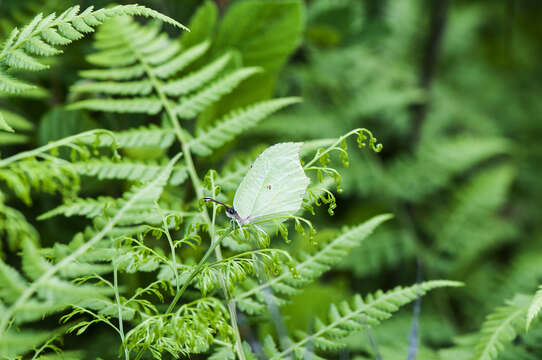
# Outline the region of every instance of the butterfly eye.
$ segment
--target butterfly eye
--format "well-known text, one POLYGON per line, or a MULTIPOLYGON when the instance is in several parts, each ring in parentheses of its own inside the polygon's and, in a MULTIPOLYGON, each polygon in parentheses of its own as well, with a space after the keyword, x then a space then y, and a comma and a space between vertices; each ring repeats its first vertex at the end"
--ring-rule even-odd
POLYGON ((233 215, 235 211, 233 208, 228 208, 227 211, 229 214, 233 215))

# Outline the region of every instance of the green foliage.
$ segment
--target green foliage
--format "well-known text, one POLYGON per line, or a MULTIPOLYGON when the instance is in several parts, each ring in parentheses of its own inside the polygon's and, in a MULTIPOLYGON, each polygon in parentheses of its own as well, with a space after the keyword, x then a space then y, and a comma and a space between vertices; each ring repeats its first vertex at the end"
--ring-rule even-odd
POLYGON ((525 321, 526 309, 529 302, 529 297, 518 295, 504 306, 499 308, 494 312, 488 316, 481 331, 481 337, 476 346, 476 350, 475 359, 486 360, 496 359, 498 355, 504 348, 504 344, 511 341, 516 337, 518 332, 524 327, 525 321))
POLYGON ((376 325, 389 317, 402 306, 412 301, 418 297, 435 288, 451 286, 461 286, 462 284, 457 282, 436 280, 419 284, 406 288, 398 287, 387 292, 379 292, 369 295, 364 299, 358 295, 350 302, 345 301, 338 305, 332 304, 329 309, 328 322, 315 317, 314 324, 315 333, 311 334, 300 332, 296 336, 301 339, 280 352, 274 344, 272 338, 266 338, 266 355, 273 359, 280 359, 294 352, 296 359, 302 359, 313 351, 309 347, 325 350, 334 350, 342 346, 336 342, 353 330, 359 330, 372 325, 376 325))
POLYGON ((539 100, 540 52, 539 4, 515 1, 509 20, 498 3, 349 0, 256 0, 159 2, 158 6, 166 15, 139 5, 117 5, 101 0, 86 9, 69 0, 35 1, 0 0, 0 347, 0 358, 13 359, 260 359, 338 359, 533 360, 542 358, 540 312, 542 306, 539 204, 542 200, 538 114, 542 111, 539 100), (299 159, 310 181, 301 210, 288 218, 231 226, 221 204, 203 201, 207 196, 231 206, 237 188, 257 156, 272 143, 303 140, 299 159), (437 287, 453 287, 466 286, 424 294, 437 287))

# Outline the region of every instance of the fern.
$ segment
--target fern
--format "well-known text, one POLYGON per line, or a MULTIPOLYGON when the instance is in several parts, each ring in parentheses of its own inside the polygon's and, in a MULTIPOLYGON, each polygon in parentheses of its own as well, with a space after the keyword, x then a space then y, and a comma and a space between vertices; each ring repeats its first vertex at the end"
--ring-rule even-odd
MULTIPOLYGON (((151 23, 143 27, 135 23, 128 17, 118 17, 109 21, 100 28, 96 36, 96 47, 101 50, 87 58, 91 63, 112 68, 111 70, 93 70, 82 72, 83 76, 96 79, 105 79, 118 72, 123 75, 111 77, 113 81, 104 81, 78 84, 73 87, 73 92, 82 92, 112 94, 121 96, 132 95, 132 99, 93 99, 83 100, 70 105, 70 109, 83 109, 122 112, 156 114, 166 106, 170 107, 165 98, 166 94, 177 96, 179 80, 171 80, 164 83, 157 79, 167 80, 204 55, 210 46, 210 42, 204 42, 182 51, 164 34, 159 35, 156 23, 151 23), (157 49, 172 49, 176 51, 166 51, 166 56, 156 60, 157 49), (131 81, 121 83, 117 80, 127 80, 145 75, 145 80, 131 81), (124 63, 118 62, 120 53, 124 63)), ((192 91, 183 92, 186 97, 180 98, 179 104, 169 109, 182 117, 193 117, 222 96, 228 93, 244 79, 255 73, 256 69, 246 68, 231 72, 222 78, 204 87, 205 82, 192 86, 192 91)), ((217 60, 221 66, 212 73, 202 77, 209 77, 223 70, 230 57, 217 60)), ((199 71, 207 73, 208 69, 204 68, 199 71)))
MULTIPOLYGON (((94 159, 89 161, 73 164, 74 170, 81 175, 95 176, 99 179, 123 179, 133 181, 149 181, 155 178, 160 172, 163 166, 155 163, 146 163, 127 161, 112 161, 106 158, 101 159, 94 159)), ((169 180, 170 185, 180 185, 187 177, 186 168, 177 166, 173 170, 172 174, 169 180)))
POLYGON ((538 315, 540 311, 542 308, 542 286, 540 286, 528 308, 526 326, 526 330, 528 330, 531 324, 538 315))
POLYGON ((237 135, 242 133, 258 124, 258 122, 284 107, 299 101, 297 98, 283 98, 285 99, 270 100, 253 105, 246 109, 242 110, 237 110, 227 115, 223 119, 216 122, 211 129, 201 130, 196 137, 190 140, 189 145, 193 152, 199 155, 209 155, 212 153, 211 149, 215 149, 220 147, 232 139, 237 135))
POLYGON ((476 347, 476 353, 474 359, 485 360, 497 359, 499 353, 503 351, 505 344, 513 340, 521 329, 525 327, 525 317, 530 298, 522 295, 518 295, 513 299, 507 302, 505 306, 497 308, 492 314, 488 315, 480 333, 480 339, 476 347))
POLYGON ((115 132, 113 137, 109 136, 100 136, 95 139, 82 139, 82 142, 88 145, 94 145, 104 147, 118 146, 119 148, 132 147, 151 147, 153 146, 165 149, 169 148, 175 140, 175 135, 168 129, 164 129, 152 124, 147 127, 143 126, 123 131, 115 132))
MULTIPOLYGON (((134 189, 126 195, 126 199, 111 218, 105 221, 96 232, 90 232, 88 240, 78 245, 70 254, 53 265, 41 257, 34 245, 28 241, 24 242, 23 261, 23 268, 26 275, 34 281, 29 283, 20 279, 15 287, 11 281, 2 282, 2 294, 12 293, 16 295, 8 299, 4 296, 3 300, 10 306, 4 311, 0 325, 0 334, 9 334, 8 323, 14 319, 18 321, 29 321, 28 315, 34 319, 48 313, 57 311, 71 302, 76 303, 85 299, 92 295, 95 297, 99 293, 95 286, 76 286, 57 277, 56 275, 102 240, 115 226, 129 216, 131 209, 147 204, 147 206, 157 200, 179 156, 176 156, 152 182, 134 189), (33 311, 27 311, 27 307, 31 307, 33 311)), ((15 270, 2 263, 2 271, 3 277, 12 277, 15 270)), ((0 348, 5 349, 8 344, 4 341, 4 337, 0 337, 0 348)))
POLYGON ((272 359, 280 359, 293 353, 300 360, 311 353, 310 347, 313 346, 318 349, 327 350, 335 350, 342 345, 336 341, 345 337, 350 331, 363 329, 369 325, 377 325, 383 320, 387 319, 402 306, 431 290, 441 287, 453 287, 462 286, 459 282, 436 280, 422 283, 405 288, 398 287, 387 292, 379 292, 369 295, 364 300, 360 295, 355 296, 351 303, 343 302, 338 306, 332 304, 329 310, 328 323, 316 317, 314 323, 315 333, 309 334, 298 332, 297 336, 301 340, 290 345, 281 351, 273 344, 273 340, 269 337, 267 338, 266 355, 272 359))
MULTIPOLYGON (((366 237, 370 235, 375 228, 383 222, 389 219, 390 215, 380 215, 354 228, 347 231, 327 244, 323 246, 321 250, 312 255, 304 254, 299 255, 300 261, 295 263, 295 267, 296 271, 295 275, 285 271, 280 276, 273 278, 257 287, 254 283, 250 290, 235 295, 234 300, 241 309, 251 314, 260 313, 265 309, 263 292, 266 288, 270 288, 276 293, 287 295, 292 295, 299 291, 298 289, 317 278, 336 264, 352 249, 359 245, 366 237)), ((284 300, 276 298, 278 304, 284 303, 284 300)))
MULTIPOLYGON (((53 56, 62 52, 56 46, 67 45, 82 38, 86 34, 94 31, 94 27, 102 23, 105 19, 121 15, 138 15, 155 18, 186 30, 182 24, 154 10, 138 5, 119 5, 108 9, 94 10, 92 6, 80 13, 80 7, 76 6, 69 8, 57 17, 54 13, 44 17, 41 13, 36 16, 25 26, 21 30, 14 28, 0 51, 0 92, 15 93, 31 90, 33 86, 8 75, 7 70, 16 70, 37 71, 49 68, 37 58, 43 56, 53 56)), ((0 117, 0 129, 10 131, 12 130, 0 117)))

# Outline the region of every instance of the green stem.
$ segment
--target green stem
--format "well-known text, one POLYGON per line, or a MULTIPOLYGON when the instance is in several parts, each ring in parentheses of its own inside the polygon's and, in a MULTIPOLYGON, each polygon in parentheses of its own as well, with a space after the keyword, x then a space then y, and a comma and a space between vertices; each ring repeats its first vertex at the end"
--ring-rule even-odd
MULTIPOLYGON (((230 314, 232 328, 234 332, 235 340, 235 348, 240 360, 246 360, 246 358, 242 347, 242 343, 240 333, 237 322, 237 318, 235 301, 232 298, 227 289, 223 275, 219 273, 220 280, 225 297, 227 301, 228 306, 228 310, 230 314)), ((221 261, 223 259, 220 246, 215 248, 215 254, 217 261, 221 261)))
MULTIPOLYGON (((19 308, 25 304, 28 299, 47 281, 60 270, 72 262, 102 240, 115 226, 132 206, 151 189, 156 188, 157 182, 161 180, 161 176, 158 176, 156 179, 147 185, 128 200, 109 222, 93 237, 70 254, 51 267, 37 279, 29 285, 13 304, 5 311, 0 321, 0 338, 2 337, 11 319, 19 308)), ((169 168, 180 158, 180 154, 170 161, 169 168)))
POLYGON ((125 345, 125 336, 123 327, 122 308, 120 300, 120 296, 118 288, 118 270, 116 261, 113 259, 113 264, 114 286, 114 291, 118 309, 118 314, 119 332, 124 350, 125 358, 127 360, 129 360, 129 351, 125 345))
MULTIPOLYGON (((168 98, 161 89, 160 82, 154 75, 150 66, 146 62, 143 56, 138 53, 137 49, 133 49, 138 59, 142 64, 170 119, 177 137, 180 142, 186 165, 197 198, 200 199, 204 196, 202 186, 194 165, 187 139, 185 138, 176 114, 170 105, 168 98)), ((238 355, 241 360, 246 360, 241 346, 241 339, 237 324, 237 318, 235 310, 235 306, 231 307, 228 303, 228 308, 230 313, 231 323, 236 341, 236 348, 238 355)), ((218 240, 213 243, 198 265, 196 271, 203 265, 202 261, 206 261, 212 250, 214 250, 218 261, 222 260, 220 243, 225 236, 223 236, 218 240)), ((197 273, 192 273, 190 279, 184 284, 182 289, 177 293, 173 301, 168 308, 167 313, 171 312, 188 285, 197 273)), ((214 240, 214 223, 212 222, 206 209, 202 209, 204 219, 208 226, 210 237, 214 240)), ((224 282, 222 287, 225 294, 228 294, 224 282)), ((229 232, 233 232, 233 227, 229 232)))
POLYGON ((21 152, 17 154, 2 160, 0 160, 0 168, 5 166, 18 160, 25 159, 23 158, 33 157, 50 150, 56 148, 67 145, 77 139, 101 133, 109 134, 113 136, 109 131, 101 129, 95 129, 70 136, 37 148, 29 151, 21 152))
POLYGON ((212 244, 196 266, 196 267, 192 272, 188 278, 184 283, 182 288, 176 294, 172 302, 167 309, 166 314, 171 313, 176 304, 192 281, 197 275, 201 270, 201 269, 213 251, 217 248, 224 238, 232 233, 234 229, 233 225, 231 228, 223 233, 218 240, 212 243, 212 244))

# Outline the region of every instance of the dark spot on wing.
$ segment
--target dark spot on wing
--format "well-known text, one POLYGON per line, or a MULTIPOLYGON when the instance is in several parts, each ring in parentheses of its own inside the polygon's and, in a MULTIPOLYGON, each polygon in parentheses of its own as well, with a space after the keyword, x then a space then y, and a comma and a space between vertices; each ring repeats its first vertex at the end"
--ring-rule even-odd
POLYGON ((272 187, 269 183, 267 186, 266 184, 266 188, 269 190, 273 189, 272 188, 272 187))

